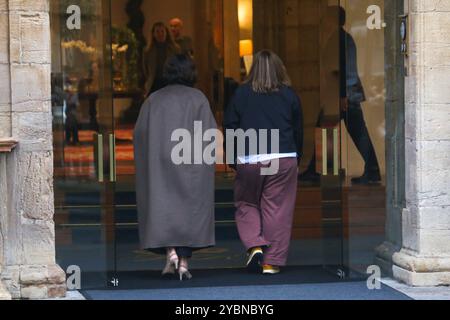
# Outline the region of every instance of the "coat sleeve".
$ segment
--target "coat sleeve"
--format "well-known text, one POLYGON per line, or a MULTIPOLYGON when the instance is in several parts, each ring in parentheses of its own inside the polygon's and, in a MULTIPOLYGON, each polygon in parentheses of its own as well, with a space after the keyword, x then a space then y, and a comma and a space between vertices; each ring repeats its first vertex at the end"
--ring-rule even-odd
POLYGON ((146 97, 150 89, 148 87, 148 81, 149 75, 147 61, 148 63, 147 58, 148 52, 146 51, 145 50, 142 56, 142 67, 144 78, 145 83, 144 84, 144 88, 145 92, 144 93, 146 97))
POLYGON ((152 87, 154 79, 153 69, 154 67, 154 53, 152 50, 149 50, 145 51, 142 58, 142 62, 143 72, 145 80, 144 87, 145 92, 145 96, 148 96, 152 87))
POLYGON ((304 123, 302 106, 300 97, 296 94, 294 92, 295 98, 293 104, 293 124, 292 122, 294 133, 294 137, 297 150, 298 158, 299 162, 303 154, 304 132, 304 123))
MULTIPOLYGON (((202 102, 201 107, 198 112, 196 116, 196 121, 200 121, 202 124, 202 130, 201 134, 204 139, 204 134, 209 130, 217 130, 218 127, 208 99, 204 96, 204 101, 202 102)), ((218 143, 216 135, 216 140, 212 141, 208 140, 203 140, 203 147, 201 150, 202 154, 196 155, 200 158, 205 156, 204 152, 205 152, 207 148, 211 147, 211 142, 213 143, 215 154, 217 158, 217 149, 218 143)), ((204 158, 202 159, 206 162, 207 166, 213 167, 212 164, 218 159, 213 157, 210 161, 215 161, 211 163, 204 158)))
MULTIPOLYGON (((227 154, 227 150, 229 151, 229 148, 227 149, 227 143, 226 134, 227 130, 232 130, 234 131, 240 128, 240 115, 237 108, 237 100, 238 98, 236 93, 231 100, 225 112, 223 127, 225 136, 223 146, 225 157, 227 154)), ((237 159, 237 146, 235 140, 234 147, 234 156, 233 163, 228 165, 233 169, 236 169, 237 159)))
POLYGON ((203 126, 204 130, 213 129, 217 129, 217 123, 214 116, 209 103, 207 99, 205 97, 205 101, 201 112, 200 120, 203 122, 203 126))

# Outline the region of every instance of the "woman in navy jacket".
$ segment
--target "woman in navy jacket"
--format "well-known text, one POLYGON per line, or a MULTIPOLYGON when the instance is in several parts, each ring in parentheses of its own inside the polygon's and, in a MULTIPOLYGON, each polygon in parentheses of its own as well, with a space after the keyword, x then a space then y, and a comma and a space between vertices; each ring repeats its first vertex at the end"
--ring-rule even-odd
POLYGON ((268 50, 263 50, 255 55, 254 62, 248 78, 237 90, 226 111, 224 125, 227 134, 234 131, 235 137, 235 147, 227 146, 227 159, 236 159, 232 166, 237 172, 235 184, 236 220, 241 240, 248 251, 247 268, 251 271, 273 274, 279 273, 281 267, 286 265, 290 243, 297 190, 298 161, 302 155, 303 141, 303 119, 300 99, 291 87, 291 83, 284 64, 276 54, 268 50), (239 133, 246 133, 246 138, 238 137, 239 133), (245 147, 236 144, 245 141, 245 147), (251 142, 249 137, 256 137, 251 142))

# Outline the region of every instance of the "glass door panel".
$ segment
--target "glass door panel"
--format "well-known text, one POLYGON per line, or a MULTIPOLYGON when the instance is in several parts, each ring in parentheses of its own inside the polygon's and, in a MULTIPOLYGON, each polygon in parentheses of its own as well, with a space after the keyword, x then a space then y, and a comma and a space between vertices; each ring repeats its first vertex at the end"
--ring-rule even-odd
POLYGON ((304 119, 304 155, 300 165, 299 183, 291 252, 289 262, 295 266, 333 266, 333 273, 337 273, 342 264, 342 222, 340 177, 341 173, 340 150, 340 77, 339 1, 283 1, 253 0, 253 39, 255 52, 264 49, 271 49, 281 57, 285 64, 295 90, 302 100, 304 119))
MULTIPOLYGON (((346 245, 345 262, 353 277, 367 275, 368 267, 374 264, 376 248, 385 240, 386 195, 386 176, 385 149, 386 133, 389 123, 389 117, 395 119, 399 116, 392 110, 386 109, 386 98, 385 71, 386 65, 395 66, 395 51, 385 50, 385 33, 397 34, 398 17, 394 13, 403 11, 402 1, 394 2, 379 0, 346 0, 342 1, 346 13, 345 34, 346 60, 346 90, 349 103, 347 112, 342 115, 346 127, 342 129, 343 141, 343 166, 347 173, 344 184, 345 240, 346 245), (392 16, 386 25, 384 13, 386 9, 392 16), (372 15, 376 19, 370 20, 367 10, 370 6, 373 10, 372 15)), ((392 130, 393 136, 402 130, 392 130)))
MULTIPOLYGON (((266 48, 271 49, 279 54, 285 63, 292 80, 293 86, 302 99, 305 118, 305 154, 301 164, 301 171, 312 170, 314 174, 304 179, 300 176, 293 234, 292 248, 289 260, 292 266, 327 266, 336 274, 342 275, 343 256, 342 181, 343 172, 341 168, 341 97, 342 69, 339 20, 339 1, 298 1, 298 5, 288 1, 251 0, 225 1, 220 0, 180 1, 163 3, 151 0, 146 0, 138 10, 126 17, 124 3, 113 2, 112 19, 114 34, 125 35, 130 33, 128 21, 135 16, 144 15, 145 21, 133 26, 135 34, 143 33, 145 43, 132 46, 128 45, 128 50, 139 50, 134 55, 131 51, 115 54, 113 49, 114 99, 114 126, 116 163, 115 190, 115 220, 116 270, 122 288, 138 283, 128 272, 160 271, 165 262, 164 257, 139 250, 139 244, 135 192, 135 178, 133 152, 133 130, 142 102, 142 89, 139 84, 134 88, 126 85, 128 72, 122 68, 127 58, 139 55, 151 39, 151 22, 162 21, 168 24, 170 18, 179 17, 185 21, 184 34, 193 39, 193 55, 199 69, 199 87, 208 97, 219 126, 222 122, 224 110, 235 89, 246 76, 254 52, 266 48)), ((216 227, 217 247, 195 254, 191 266, 195 269, 220 268, 243 268, 245 257, 234 222, 233 189, 234 174, 224 166, 217 166, 216 185, 216 227)), ((113 37, 112 48, 119 48, 127 44, 126 35, 118 38, 113 37)), ((134 66, 139 74, 139 64, 134 66)))
POLYGON ((110 10, 109 1, 65 0, 51 0, 50 4, 51 8, 52 56, 52 101, 54 140, 54 169, 57 263, 66 269, 71 266, 80 267, 83 290, 92 287, 103 287, 106 282, 106 274, 112 259, 110 255, 112 194, 112 186, 109 176, 111 169, 109 163, 110 148, 108 137, 112 130, 112 102, 110 38, 110 29, 109 24, 110 10))
MULTIPOLYGON (((116 162, 115 193, 114 201, 115 207, 115 221, 116 265, 117 277, 121 278, 121 287, 133 286, 126 274, 129 272, 156 271, 160 272, 165 263, 165 258, 139 249, 138 219, 136 206, 133 132, 143 101, 143 82, 130 82, 131 75, 141 73, 142 64, 131 59, 139 59, 152 40, 151 30, 152 24, 161 21, 169 28, 171 18, 180 18, 183 22, 183 36, 189 37, 192 48, 191 53, 198 69, 198 81, 197 86, 208 98, 213 112, 219 125, 222 123, 224 108, 224 59, 223 0, 182 1, 178 0, 164 1, 146 0, 137 8, 127 11, 124 2, 112 2, 113 62, 114 92, 113 96, 114 114, 114 130, 116 162), (137 17, 144 17, 139 24, 129 24, 137 17), (121 51, 117 49, 127 46, 127 50, 121 51)), ((228 260, 227 265, 234 267, 242 265, 242 256, 233 253, 239 241, 235 228, 232 185, 233 178, 225 166, 216 165, 216 220, 217 248, 204 250, 192 259, 191 266, 195 269, 204 269, 224 266, 223 262, 228 260)))
POLYGON ((340 1, 335 0, 331 1, 323 1, 321 9, 320 40, 320 114, 318 124, 315 130, 316 169, 321 175, 322 212, 321 216, 323 249, 323 265, 332 272, 343 278, 346 273, 343 267, 343 227, 341 178, 343 174, 341 167, 341 153, 340 136, 341 110, 344 106, 342 90, 343 82, 343 76, 342 69, 345 65, 342 54, 343 48, 342 38, 340 1))

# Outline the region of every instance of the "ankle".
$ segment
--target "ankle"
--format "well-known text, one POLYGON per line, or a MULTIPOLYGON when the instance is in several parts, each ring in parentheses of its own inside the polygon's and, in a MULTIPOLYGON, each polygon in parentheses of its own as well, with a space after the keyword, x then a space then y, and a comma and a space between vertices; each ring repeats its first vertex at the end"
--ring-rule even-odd
POLYGON ((187 258, 181 257, 180 260, 180 267, 182 267, 186 269, 188 269, 189 263, 188 264, 188 260, 187 258))
POLYGON ((168 248, 166 249, 167 257, 171 258, 172 257, 177 256, 177 253, 175 248, 168 248))

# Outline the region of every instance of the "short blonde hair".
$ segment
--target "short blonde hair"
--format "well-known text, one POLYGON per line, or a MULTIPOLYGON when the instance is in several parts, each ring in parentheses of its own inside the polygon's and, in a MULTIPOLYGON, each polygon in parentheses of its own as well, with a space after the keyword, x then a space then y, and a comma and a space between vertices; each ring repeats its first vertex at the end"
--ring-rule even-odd
POLYGON ((279 56, 270 50, 262 50, 255 55, 253 64, 248 77, 245 82, 250 84, 256 93, 272 93, 278 91, 283 86, 291 86, 291 80, 283 63, 279 56))

